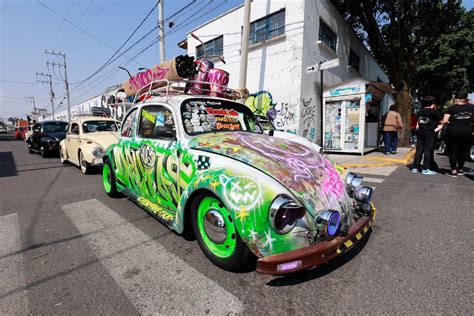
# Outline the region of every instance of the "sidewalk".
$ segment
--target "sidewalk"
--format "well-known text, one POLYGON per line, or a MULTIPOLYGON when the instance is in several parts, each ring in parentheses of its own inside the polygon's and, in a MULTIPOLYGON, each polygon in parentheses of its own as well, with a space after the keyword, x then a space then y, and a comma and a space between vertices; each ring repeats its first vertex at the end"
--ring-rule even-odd
POLYGON ((339 154, 331 153, 327 155, 327 158, 342 165, 347 168, 362 168, 381 167, 397 165, 407 165, 412 162, 415 152, 414 148, 409 147, 407 148, 398 148, 396 154, 392 155, 386 155, 381 152, 374 151, 363 156, 358 155, 344 154, 339 154))

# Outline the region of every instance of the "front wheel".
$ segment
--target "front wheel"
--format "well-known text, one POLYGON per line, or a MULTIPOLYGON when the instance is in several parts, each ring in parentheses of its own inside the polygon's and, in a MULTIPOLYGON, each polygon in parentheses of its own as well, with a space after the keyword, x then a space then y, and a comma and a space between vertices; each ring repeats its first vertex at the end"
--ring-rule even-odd
POLYGON ((66 161, 65 157, 62 147, 59 147, 60 161, 62 164, 66 164, 67 163, 67 159, 66 161))
POLYGON ((216 265, 228 271, 238 271, 248 266, 255 259, 252 253, 241 239, 235 228, 235 226, 229 212, 223 203, 216 197, 209 195, 201 195, 192 202, 191 209, 191 218, 194 233, 201 249, 207 258, 216 265))
POLYGON ((103 184, 105 191, 107 195, 114 198, 119 197, 122 195, 117 191, 116 184, 115 175, 112 167, 110 162, 106 161, 103 166, 102 175, 103 184))
POLYGON ((89 174, 91 170, 90 164, 84 159, 84 156, 82 150, 79 155, 79 158, 80 168, 83 174, 89 174))
POLYGON ((40 155, 44 158, 46 158, 48 153, 47 152, 45 148, 43 147, 41 147, 40 150, 40 155))

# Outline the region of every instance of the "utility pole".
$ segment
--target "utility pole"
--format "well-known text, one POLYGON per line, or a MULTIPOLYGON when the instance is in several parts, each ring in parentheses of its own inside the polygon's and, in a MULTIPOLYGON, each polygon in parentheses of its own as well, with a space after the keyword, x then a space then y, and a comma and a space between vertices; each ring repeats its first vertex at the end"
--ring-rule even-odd
POLYGON ((35 97, 33 97, 27 96, 26 98, 25 96, 25 101, 29 103, 32 103, 33 104, 33 108, 36 113, 35 97))
POLYGON ((165 46, 164 27, 164 0, 158 0, 159 4, 159 19, 158 23, 160 42, 160 63, 164 62, 165 60, 165 46))
POLYGON ((54 120, 55 118, 54 99, 54 94, 52 86, 52 82, 51 75, 49 74, 40 73, 36 72, 37 82, 40 82, 44 84, 49 84, 50 88, 50 99, 52 110, 52 114, 54 120), (39 76, 44 78, 41 80, 38 79, 38 75, 39 76), (44 79, 48 78, 47 79, 47 80, 44 79))
POLYGON ((57 65, 59 68, 63 67, 64 69, 64 78, 66 95, 67 103, 67 121, 70 121, 71 116, 70 109, 70 99, 69 86, 67 76, 67 75, 66 55, 60 52, 56 53, 54 50, 52 51, 45 50, 45 54, 47 54, 59 56, 63 57, 63 64, 59 63, 56 64, 55 62, 51 63, 47 62, 48 67, 50 64, 54 66, 53 67, 57 65))
POLYGON ((249 38, 250 22, 251 0, 245 0, 244 11, 243 32, 241 48, 241 56, 239 84, 240 89, 246 88, 247 75, 248 57, 249 38))

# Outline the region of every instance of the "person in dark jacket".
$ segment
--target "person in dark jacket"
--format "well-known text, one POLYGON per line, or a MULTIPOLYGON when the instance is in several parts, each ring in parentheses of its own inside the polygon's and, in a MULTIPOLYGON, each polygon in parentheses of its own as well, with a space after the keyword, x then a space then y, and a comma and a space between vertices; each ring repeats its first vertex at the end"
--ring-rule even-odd
POLYGON ((448 108, 447 113, 444 114, 443 123, 447 124, 445 133, 447 146, 449 151, 449 160, 451 172, 446 174, 455 178, 459 174, 463 174, 463 170, 466 156, 470 146, 472 137, 472 121, 474 118, 474 105, 468 102, 468 95, 467 91, 463 90, 455 93, 454 100, 454 105, 448 108))
POLYGON ((436 133, 441 127, 442 116, 436 110, 435 98, 429 95, 422 100, 422 108, 417 114, 417 133, 416 152, 414 162, 411 169, 412 173, 418 173, 421 167, 422 171, 420 172, 424 175, 434 175, 437 173, 429 168, 431 166, 435 166, 434 159, 434 146, 436 137, 436 133), (420 164, 423 157, 423 165, 420 167, 420 164))

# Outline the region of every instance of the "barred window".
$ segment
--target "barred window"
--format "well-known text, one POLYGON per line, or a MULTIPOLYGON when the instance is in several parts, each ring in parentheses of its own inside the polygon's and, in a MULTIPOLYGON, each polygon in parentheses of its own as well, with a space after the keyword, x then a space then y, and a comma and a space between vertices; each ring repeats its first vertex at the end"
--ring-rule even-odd
POLYGON ((259 43, 278 36, 285 34, 285 10, 283 9, 251 23, 250 26, 249 39, 250 45, 259 43))
POLYGON ((196 58, 198 59, 204 56, 205 55, 222 55, 223 53, 223 37, 222 35, 218 37, 207 42, 196 47, 196 58))
POLYGON ((350 66, 356 70, 358 72, 359 72, 360 58, 358 55, 351 50, 350 49, 349 58, 349 66, 350 66))
POLYGON ((320 19, 319 36, 319 40, 323 43, 329 48, 336 53, 337 36, 332 30, 324 21, 320 19))

